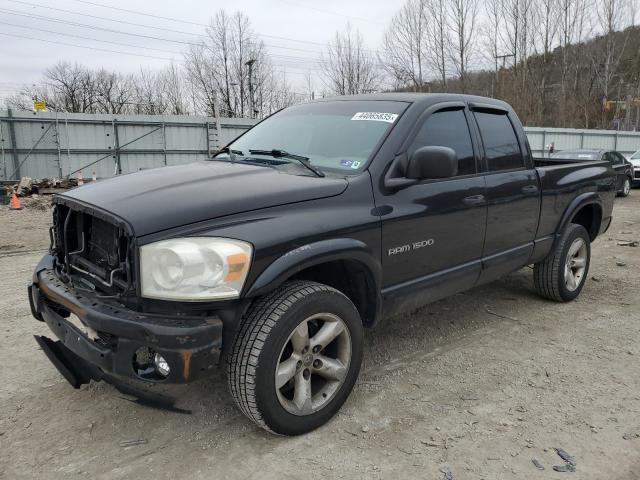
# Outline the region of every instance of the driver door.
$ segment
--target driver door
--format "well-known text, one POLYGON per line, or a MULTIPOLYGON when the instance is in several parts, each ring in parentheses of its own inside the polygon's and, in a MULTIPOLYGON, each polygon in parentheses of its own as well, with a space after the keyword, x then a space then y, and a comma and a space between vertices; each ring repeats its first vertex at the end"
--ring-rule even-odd
POLYGON ((487 205, 485 195, 485 179, 479 168, 478 148, 474 146, 466 104, 449 102, 446 107, 430 107, 421 119, 419 129, 408 142, 407 154, 409 158, 416 149, 426 146, 444 146, 454 150, 458 158, 458 173, 455 177, 433 180, 426 179, 416 184, 387 195, 377 192, 376 204, 391 207, 389 214, 382 216, 382 238, 383 294, 387 315, 412 308, 472 287, 480 274, 487 215, 487 205))

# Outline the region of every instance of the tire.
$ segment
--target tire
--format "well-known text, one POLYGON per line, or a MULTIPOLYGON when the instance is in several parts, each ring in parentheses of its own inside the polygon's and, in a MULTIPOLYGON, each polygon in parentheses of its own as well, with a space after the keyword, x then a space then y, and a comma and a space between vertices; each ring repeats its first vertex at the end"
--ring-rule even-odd
POLYGON ((534 265, 534 282, 537 293, 544 298, 561 302, 568 302, 574 300, 580 293, 586 280, 590 263, 590 239, 587 231, 582 225, 568 224, 552 252, 542 261, 534 265), (579 259, 584 263, 581 267, 579 259), (569 274, 573 277, 573 281, 569 278, 569 274), (574 253, 575 246, 579 249, 574 253))
POLYGON ((629 195, 631 188, 631 179, 628 177, 626 177, 623 183, 623 185, 622 190, 618 192, 618 196, 622 197, 626 197, 629 195))
POLYGON ((286 435, 299 435, 313 430, 324 424, 337 412, 348 397, 358 376, 362 358, 363 328, 359 314, 352 302, 339 291, 323 284, 306 281, 292 281, 255 301, 243 319, 227 361, 227 373, 230 392, 236 404, 243 413, 260 427, 277 434, 286 435), (309 338, 304 340, 305 330, 309 338))

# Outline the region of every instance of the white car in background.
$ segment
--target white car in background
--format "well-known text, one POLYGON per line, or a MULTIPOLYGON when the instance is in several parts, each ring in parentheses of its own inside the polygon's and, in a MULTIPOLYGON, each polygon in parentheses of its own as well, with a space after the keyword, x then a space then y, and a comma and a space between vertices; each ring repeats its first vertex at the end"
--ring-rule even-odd
POLYGON ((638 150, 628 158, 629 162, 632 164, 633 170, 633 178, 632 185, 636 186, 640 185, 640 150, 638 150))

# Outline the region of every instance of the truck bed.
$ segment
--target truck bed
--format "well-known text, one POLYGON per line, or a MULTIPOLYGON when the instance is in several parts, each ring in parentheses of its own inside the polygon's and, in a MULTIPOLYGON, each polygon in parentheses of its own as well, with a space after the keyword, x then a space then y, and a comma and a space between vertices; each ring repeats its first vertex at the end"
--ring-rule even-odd
MULTIPOLYGON (((564 159, 534 158, 534 164, 540 180, 541 195, 540 218, 538 230, 538 238, 553 234, 558 224, 558 215, 565 211, 571 202, 578 196, 583 193, 598 191, 598 187, 607 184, 611 185, 611 189, 615 191, 615 174, 608 161, 592 161, 581 159, 564 159)), ((610 215, 612 208, 613 196, 607 197, 612 205, 602 205, 603 211, 610 215)))
POLYGON ((606 161, 594 160, 583 159, 575 158, 560 158, 538 157, 534 157, 534 164, 536 167, 553 166, 581 163, 579 164, 607 163, 606 161))

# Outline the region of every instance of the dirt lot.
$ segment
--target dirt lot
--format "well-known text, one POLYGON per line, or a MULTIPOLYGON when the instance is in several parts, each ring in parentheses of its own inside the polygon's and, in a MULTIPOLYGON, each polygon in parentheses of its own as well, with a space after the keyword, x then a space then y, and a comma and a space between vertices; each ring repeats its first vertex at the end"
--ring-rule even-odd
POLYGON ((242 478, 277 479, 286 478, 555 479, 640 479, 640 249, 618 245, 618 239, 640 239, 640 190, 634 190, 628 199, 617 199, 612 229, 595 243, 589 280, 579 300, 567 305, 540 300, 534 293, 530 269, 523 269, 500 281, 436 303, 409 315, 390 319, 366 334, 365 362, 357 387, 339 415, 318 431, 298 438, 278 438, 257 429, 234 408, 222 375, 184 387, 172 387, 169 391, 182 397, 178 406, 192 410, 190 416, 138 406, 104 382, 73 390, 38 349, 32 335, 48 333, 47 327, 31 318, 24 290, 47 239, 48 212, 34 209, 13 212, 0 208, 0 478, 190 478, 242 478), (557 473, 552 467, 565 465, 553 447, 560 447, 575 458, 576 473, 557 473), (121 442, 140 439, 145 443, 121 447, 121 442), (545 468, 542 472, 533 465, 533 457, 545 468))

